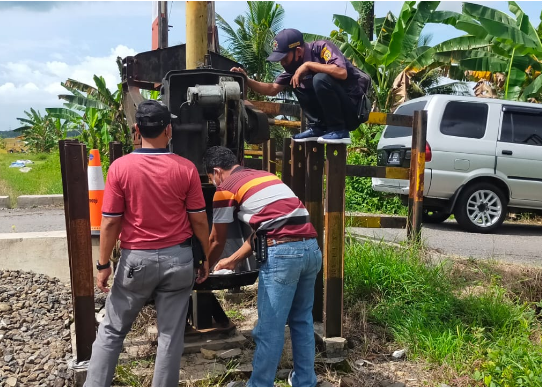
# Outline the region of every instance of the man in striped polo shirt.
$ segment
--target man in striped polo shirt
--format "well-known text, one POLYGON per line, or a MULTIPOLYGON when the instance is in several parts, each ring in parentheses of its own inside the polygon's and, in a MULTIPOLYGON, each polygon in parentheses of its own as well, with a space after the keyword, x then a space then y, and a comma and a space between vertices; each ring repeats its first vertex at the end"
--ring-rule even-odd
MULTIPOLYGON (((228 225, 237 217, 259 234, 265 233, 267 246, 267 260, 261 263, 258 288, 258 322, 253 332, 256 348, 253 361, 253 372, 247 386, 273 386, 277 367, 281 357, 284 343, 284 329, 287 321, 290 329, 293 350, 294 368, 291 378, 292 386, 315 386, 317 381, 314 369, 315 348, 312 313, 314 298, 314 286, 317 274, 322 266, 322 255, 316 240, 317 234, 309 219, 309 214, 299 198, 276 176, 267 172, 242 168, 232 151, 224 147, 212 147, 205 152, 204 165, 209 178, 217 188, 213 202, 213 225, 210 238, 209 265, 213 265, 221 255, 226 241, 228 225)), ((248 239, 237 252, 217 262, 214 270, 227 269, 233 270, 237 264, 251 255, 253 250, 248 239)))

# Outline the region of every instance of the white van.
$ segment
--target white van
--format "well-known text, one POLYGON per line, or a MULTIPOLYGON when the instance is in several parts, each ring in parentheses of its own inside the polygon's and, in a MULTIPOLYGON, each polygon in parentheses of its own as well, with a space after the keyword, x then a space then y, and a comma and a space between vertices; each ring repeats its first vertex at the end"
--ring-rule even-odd
MULTIPOLYGON (((426 110, 428 114, 424 195, 424 222, 443 222, 453 213, 460 226, 468 231, 485 233, 492 232, 502 224, 509 210, 516 212, 539 212, 542 208, 542 105, 493 99, 445 95, 433 95, 411 100, 401 105, 394 114, 411 115, 418 110, 426 110)), ((409 167, 412 136, 412 128, 386 126, 378 145, 378 165, 409 167)), ((409 181, 402 180, 373 178, 372 185, 374 190, 408 196, 409 181)))

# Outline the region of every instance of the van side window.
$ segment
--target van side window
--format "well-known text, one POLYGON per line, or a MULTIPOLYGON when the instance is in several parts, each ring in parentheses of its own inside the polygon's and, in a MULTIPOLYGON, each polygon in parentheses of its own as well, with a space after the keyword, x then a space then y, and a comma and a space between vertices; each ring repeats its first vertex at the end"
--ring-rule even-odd
POLYGON ((488 110, 487 104, 455 101, 451 101, 446 105, 440 127, 441 134, 450 136, 470 138, 480 139, 484 137, 486 129, 488 110))
MULTIPOLYGON (((412 136, 412 127, 407 127, 388 125, 383 134, 384 138, 396 138, 403 137, 412 136)), ((419 111, 424 110, 427 101, 421 101, 399 106, 393 114, 413 116, 414 111, 419 111)))
POLYGON ((542 116, 540 115, 524 112, 504 111, 503 116, 502 127, 500 139, 501 142, 515 143, 529 145, 542 146, 542 116))

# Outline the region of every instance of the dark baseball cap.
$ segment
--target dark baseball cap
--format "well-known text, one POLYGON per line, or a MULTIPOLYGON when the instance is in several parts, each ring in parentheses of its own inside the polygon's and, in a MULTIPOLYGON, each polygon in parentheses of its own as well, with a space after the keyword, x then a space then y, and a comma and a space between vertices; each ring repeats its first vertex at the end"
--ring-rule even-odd
POLYGON ((284 58, 288 53, 291 50, 295 48, 304 44, 303 36, 301 32, 295 29, 284 29, 277 34, 272 44, 272 51, 271 55, 267 59, 267 61, 274 62, 278 62, 284 58))
POLYGON ((164 127, 171 123, 171 118, 176 118, 176 116, 171 114, 166 106, 162 102, 154 100, 145 100, 138 105, 137 110, 135 115, 136 121, 139 126, 150 127, 158 126, 164 127))

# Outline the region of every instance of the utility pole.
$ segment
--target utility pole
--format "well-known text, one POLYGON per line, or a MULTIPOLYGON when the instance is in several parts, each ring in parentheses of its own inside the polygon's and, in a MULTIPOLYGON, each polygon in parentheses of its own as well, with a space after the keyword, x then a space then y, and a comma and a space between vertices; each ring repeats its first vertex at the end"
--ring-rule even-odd
POLYGON ((207 10, 208 18, 207 22, 208 28, 208 50, 215 53, 220 54, 220 49, 218 37, 218 32, 216 24, 215 7, 215 1, 207 1, 207 10))
POLYGON ((186 69, 195 69, 204 64, 205 58, 208 48, 208 3, 205 1, 186 1, 186 69))
POLYGON ((152 1, 153 11, 152 36, 152 50, 167 48, 168 46, 168 24, 167 5, 167 1, 152 1))

